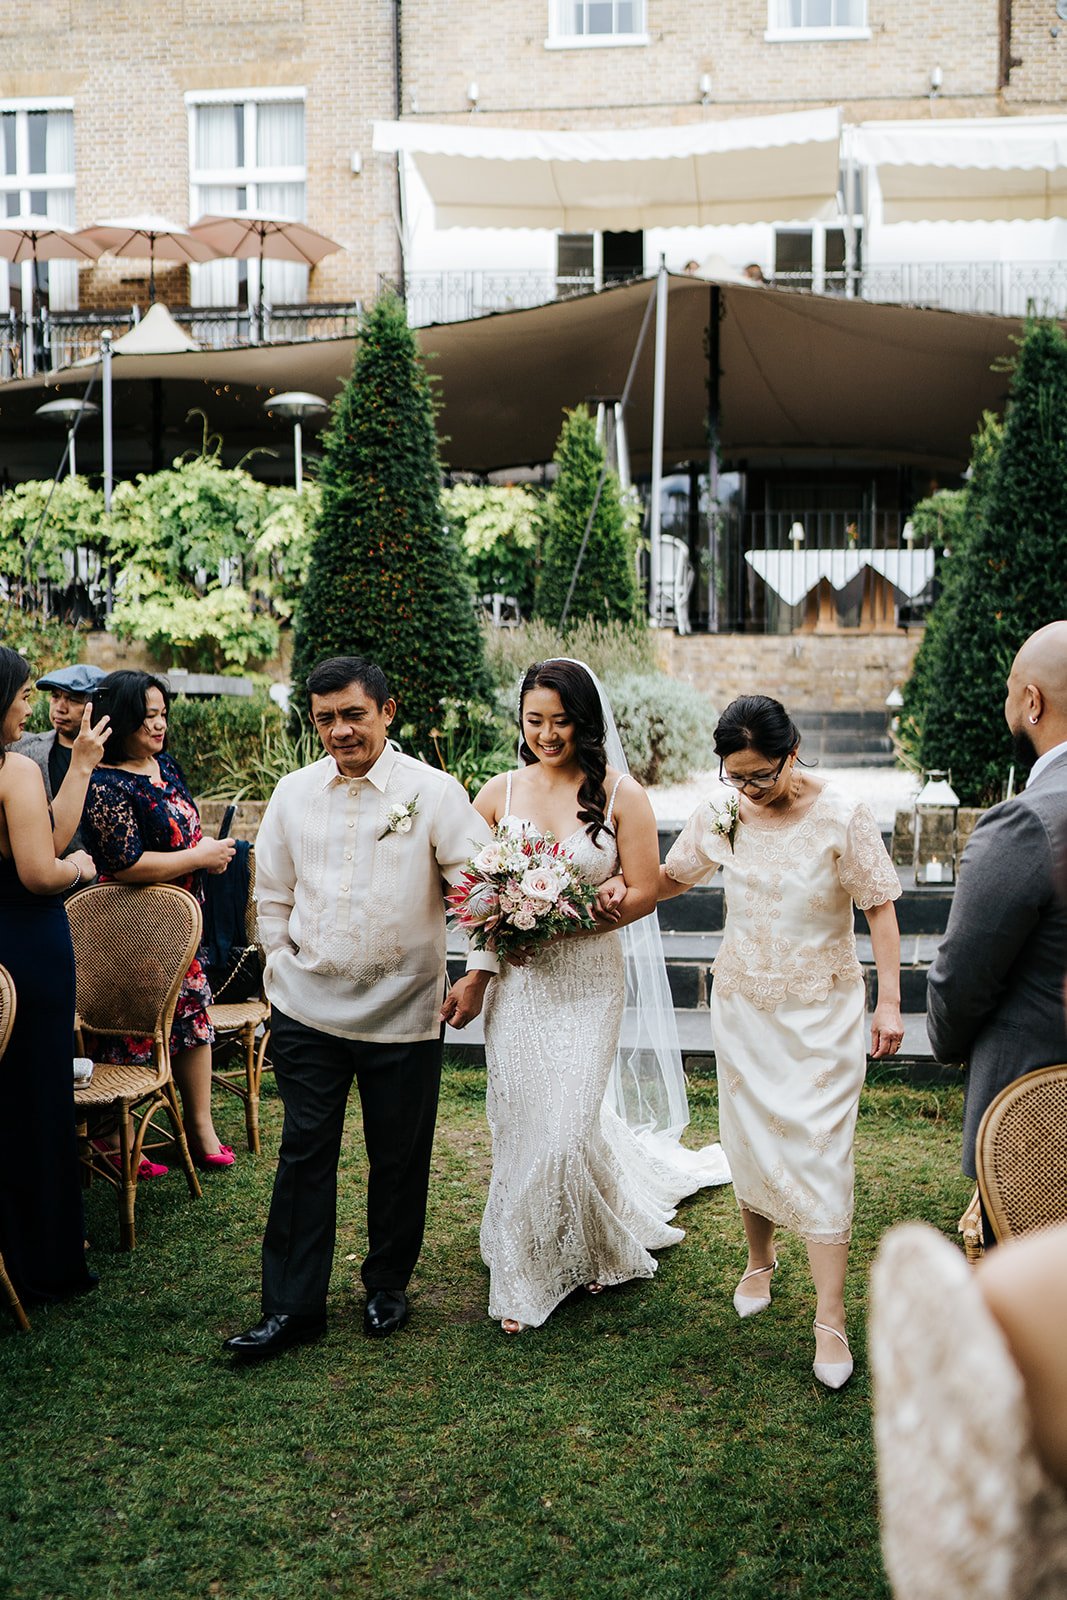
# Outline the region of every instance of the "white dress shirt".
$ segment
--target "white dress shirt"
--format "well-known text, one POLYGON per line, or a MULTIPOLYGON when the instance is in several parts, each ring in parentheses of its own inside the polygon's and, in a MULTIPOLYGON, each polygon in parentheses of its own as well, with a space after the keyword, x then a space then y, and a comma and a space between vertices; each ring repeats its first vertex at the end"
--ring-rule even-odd
MULTIPOLYGON (((466 860, 492 838, 488 825, 472 807, 461 785, 447 773, 400 753, 388 744, 365 778, 345 778, 331 755, 280 780, 269 803, 255 844, 256 898, 261 943, 266 951, 265 988, 270 1001, 292 1018, 329 1035, 374 1042, 412 1042, 440 1035, 439 1010, 446 985, 444 887, 460 880, 466 860), (409 829, 387 831, 391 811, 416 802, 409 829)), ((470 952, 467 968, 498 971, 497 958, 485 952, 470 952)))
POLYGON ((1036 760, 1029 774, 1026 786, 1029 788, 1045 769, 1054 761, 1067 752, 1067 740, 1051 748, 1036 760))

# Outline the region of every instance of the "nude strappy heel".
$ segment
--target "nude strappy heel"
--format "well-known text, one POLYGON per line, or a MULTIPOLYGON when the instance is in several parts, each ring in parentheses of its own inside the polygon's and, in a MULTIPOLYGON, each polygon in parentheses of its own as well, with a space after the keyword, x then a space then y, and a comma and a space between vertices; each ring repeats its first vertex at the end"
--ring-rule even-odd
POLYGON ((815 1361, 813 1365, 813 1371, 817 1380, 830 1390, 839 1390, 851 1377, 855 1369, 847 1339, 840 1331, 816 1320, 813 1325, 813 1329, 831 1334, 843 1344, 849 1358, 844 1362, 830 1363, 815 1361))
POLYGON ((750 1279, 762 1274, 772 1274, 777 1270, 778 1262, 776 1258, 770 1265, 752 1269, 741 1278, 733 1296, 733 1305, 739 1317, 746 1318, 755 1315, 764 1310, 772 1303, 770 1293, 760 1298, 741 1294, 742 1285, 750 1279))

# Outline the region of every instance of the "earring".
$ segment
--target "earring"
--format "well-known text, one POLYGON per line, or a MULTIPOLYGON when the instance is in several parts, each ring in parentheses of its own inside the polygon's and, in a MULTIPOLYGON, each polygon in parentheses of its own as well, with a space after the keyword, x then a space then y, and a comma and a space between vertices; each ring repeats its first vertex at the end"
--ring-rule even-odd
POLYGON ((1030 725, 1036 725, 1039 720, 1038 716, 1032 715, 1028 718, 1030 725))

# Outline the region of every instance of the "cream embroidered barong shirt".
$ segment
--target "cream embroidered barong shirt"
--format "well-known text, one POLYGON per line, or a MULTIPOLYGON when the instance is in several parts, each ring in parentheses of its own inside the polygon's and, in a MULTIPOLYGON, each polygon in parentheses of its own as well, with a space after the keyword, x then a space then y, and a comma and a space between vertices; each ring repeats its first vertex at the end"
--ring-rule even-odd
MULTIPOLYGON (((446 985, 444 892, 460 879, 466 860, 491 839, 491 831, 454 778, 387 746, 365 778, 345 778, 331 755, 281 779, 269 803, 256 842, 256 900, 261 943, 266 953, 265 990, 272 1004, 297 1021, 333 1036, 375 1042, 412 1042, 440 1035, 439 1011, 446 985), (416 803, 409 829, 388 830, 391 811, 416 803)), ((498 971, 494 955, 471 951, 466 968, 498 971)))

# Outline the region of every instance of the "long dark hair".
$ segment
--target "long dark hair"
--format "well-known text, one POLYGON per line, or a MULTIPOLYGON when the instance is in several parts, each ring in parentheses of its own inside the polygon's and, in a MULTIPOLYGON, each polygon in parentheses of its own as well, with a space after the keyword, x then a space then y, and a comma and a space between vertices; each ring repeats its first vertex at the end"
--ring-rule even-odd
POLYGON ((130 737, 145 721, 147 714, 147 694, 153 687, 161 692, 168 713, 171 699, 169 687, 162 679, 141 671, 119 670, 103 678, 93 691, 94 716, 105 713, 111 718, 104 758, 107 764, 114 765, 128 759, 127 747, 130 737))
MULTIPOLYGON (((17 695, 30 677, 30 668, 28 662, 14 650, 0 645, 0 726, 1 726, 17 695)), ((0 740, 0 767, 5 760, 5 750, 0 740)))
MULTIPOLYGON (((614 834, 605 819, 606 792, 604 782, 607 764, 604 746, 606 731, 597 687, 588 671, 578 663, 559 658, 532 664, 522 682, 519 699, 519 722, 521 735, 523 708, 526 696, 533 688, 544 688, 555 691, 559 695, 564 711, 575 727, 576 756, 584 775, 578 793, 579 808, 578 817, 595 845, 602 830, 614 834)), ((525 765, 536 764, 537 758, 521 736, 519 753, 525 765)))
POLYGON ((780 702, 766 695, 748 695, 735 698, 722 713, 714 731, 714 751, 720 759, 743 750, 754 750, 773 761, 781 761, 800 745, 800 733, 780 702))

